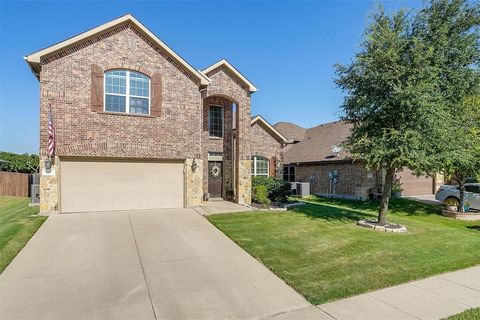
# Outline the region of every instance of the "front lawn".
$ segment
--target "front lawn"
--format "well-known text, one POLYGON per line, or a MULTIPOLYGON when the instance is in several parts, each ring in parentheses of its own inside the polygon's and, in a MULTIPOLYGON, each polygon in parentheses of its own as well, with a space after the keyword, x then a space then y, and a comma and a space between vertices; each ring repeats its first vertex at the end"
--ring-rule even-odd
POLYGON ((446 218, 438 214, 438 208, 433 206, 402 199, 392 199, 389 221, 403 224, 408 228, 408 232, 403 234, 384 233, 355 226, 355 222, 363 218, 376 218, 377 203, 326 199, 311 197, 306 205, 298 207, 286 212, 271 212, 259 211, 231 214, 212 215, 207 218, 233 240, 307 298, 312 304, 318 304, 394 285, 440 273, 480 264, 480 222, 465 222, 446 218))
POLYGON ((29 199, 16 197, 0 196, 0 274, 4 270, 42 224, 46 219, 46 217, 40 216, 32 216, 37 214, 39 210, 38 207, 28 207, 29 199))

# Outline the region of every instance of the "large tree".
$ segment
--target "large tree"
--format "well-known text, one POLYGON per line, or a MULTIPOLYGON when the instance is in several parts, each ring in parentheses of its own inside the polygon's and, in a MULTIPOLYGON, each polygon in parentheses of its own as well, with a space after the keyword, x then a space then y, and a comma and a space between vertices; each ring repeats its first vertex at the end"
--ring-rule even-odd
POLYGON ((365 32, 361 51, 355 55, 353 62, 346 66, 336 65, 337 78, 336 83, 346 94, 343 105, 343 119, 353 124, 353 130, 345 145, 355 159, 363 161, 370 168, 385 170, 385 180, 378 216, 378 224, 385 224, 391 192, 391 188, 396 171, 404 167, 415 167, 425 159, 427 146, 433 142, 427 138, 430 129, 436 120, 434 116, 438 112, 435 72, 429 65, 430 53, 422 42, 413 35, 412 19, 403 10, 390 16, 380 7, 372 17, 371 22, 365 32))
POLYGON ((459 186, 459 198, 458 209, 463 212, 465 209, 465 203, 464 199, 465 193, 465 183, 480 176, 480 98, 472 97, 459 102, 455 111, 444 125, 444 132, 443 143, 432 149, 434 159, 430 164, 435 170, 444 174, 446 178, 454 181, 459 186))
POLYGON ((439 98, 438 103, 444 112, 439 115, 439 120, 435 127, 437 135, 434 140, 438 142, 430 150, 430 161, 419 168, 417 172, 435 171, 444 173, 447 179, 452 179, 459 185, 460 193, 459 210, 464 211, 464 194, 466 181, 480 174, 480 21, 480 2, 465 0, 431 0, 427 6, 416 15, 413 28, 414 34, 428 49, 432 53, 429 57, 429 64, 436 74, 439 98))

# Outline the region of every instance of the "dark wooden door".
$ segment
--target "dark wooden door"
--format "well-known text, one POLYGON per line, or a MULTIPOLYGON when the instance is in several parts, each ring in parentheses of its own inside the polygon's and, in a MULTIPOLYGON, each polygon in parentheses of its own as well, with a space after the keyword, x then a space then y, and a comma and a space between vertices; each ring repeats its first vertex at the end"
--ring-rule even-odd
POLYGON ((222 197, 223 174, 222 162, 218 161, 209 161, 208 166, 208 192, 210 193, 210 197, 216 198, 217 197, 222 197))

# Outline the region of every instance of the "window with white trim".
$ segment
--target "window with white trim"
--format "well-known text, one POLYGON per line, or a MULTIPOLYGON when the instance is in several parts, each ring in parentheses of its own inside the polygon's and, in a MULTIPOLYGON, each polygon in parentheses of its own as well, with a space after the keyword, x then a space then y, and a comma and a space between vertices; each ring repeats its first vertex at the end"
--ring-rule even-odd
POLYGON ((104 84, 104 111, 109 112, 114 112, 135 114, 150 115, 150 78, 143 74, 134 71, 126 70, 111 70, 106 72, 105 71, 104 84))
POLYGON ((252 169, 251 174, 254 176, 269 176, 269 160, 266 158, 259 156, 252 156, 252 169))
POLYGON ((209 137, 218 138, 222 138, 223 136, 223 107, 221 106, 210 106, 209 109, 208 119, 209 129, 209 137))

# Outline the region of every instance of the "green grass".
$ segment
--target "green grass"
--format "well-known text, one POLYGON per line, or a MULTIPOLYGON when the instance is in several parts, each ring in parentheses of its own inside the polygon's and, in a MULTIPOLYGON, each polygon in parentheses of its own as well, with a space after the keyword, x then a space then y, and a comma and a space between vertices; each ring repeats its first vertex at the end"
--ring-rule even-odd
POLYGON ((42 224, 46 219, 46 217, 40 216, 35 216, 39 211, 38 207, 28 207, 29 199, 16 197, 0 196, 0 274, 4 270, 42 224))
POLYGON ((480 319, 480 308, 473 308, 475 309, 470 309, 463 312, 459 314, 446 318, 449 320, 476 320, 480 319))
POLYGON ((286 212, 272 212, 258 211, 242 213, 214 215, 207 217, 210 221, 253 256, 264 264, 314 304, 318 304, 394 285, 440 273, 480 264, 480 222, 465 222, 443 217, 438 213, 440 208, 403 199, 392 199, 389 215, 389 221, 404 224, 409 232, 402 234, 385 233, 355 226, 359 219, 376 217, 377 203, 325 199, 311 197, 307 204, 286 212))

